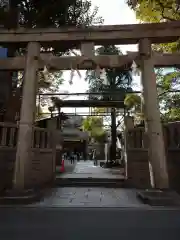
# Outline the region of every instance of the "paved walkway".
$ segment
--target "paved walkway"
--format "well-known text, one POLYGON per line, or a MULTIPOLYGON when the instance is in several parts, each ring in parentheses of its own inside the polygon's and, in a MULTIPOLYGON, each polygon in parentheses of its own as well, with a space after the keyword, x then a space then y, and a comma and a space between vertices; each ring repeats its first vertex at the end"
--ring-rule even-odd
POLYGON ((50 197, 46 197, 41 203, 38 203, 32 206, 47 207, 115 207, 136 208, 151 208, 146 205, 142 204, 136 197, 136 190, 134 189, 124 189, 102 188, 91 188, 85 187, 81 188, 69 187, 65 187, 63 188, 59 188, 55 189, 50 197))
MULTIPOLYGON (((71 174, 68 170, 66 173, 62 174, 61 174, 57 177, 64 178, 94 178, 99 179, 97 178, 104 179, 124 179, 124 177, 121 173, 119 169, 105 169, 99 166, 94 166, 93 162, 91 161, 81 161, 76 163, 75 162, 75 166, 71 165, 72 170, 71 174)), ((71 168, 69 167, 70 163, 66 162, 65 163, 65 168, 67 169, 71 168)))
MULTIPOLYGON (((47 197, 41 202, 32 206, 45 207, 101 207, 99 208, 106 207, 114 207, 137 208, 150 208, 139 201, 136 196, 136 190, 134 189, 115 188, 95 187, 56 187, 53 191, 51 196, 47 197)), ((72 166, 67 160, 65 163, 65 168, 69 171, 63 174, 59 174, 58 178, 66 178, 70 179, 79 178, 85 178, 102 179, 100 180, 107 179, 115 180, 125 178, 120 174, 120 170, 114 169, 105 169, 98 166, 94 166, 93 161, 83 161, 77 162, 72 166), (71 168, 71 173, 69 170, 71 168)))
POLYGON ((164 209, 160 210, 132 209, 110 208, 42 208, 30 208, 16 207, 14 208, 4 208, 0 209, 0 239, 5 240, 41 240, 39 239, 48 240, 52 239, 73 240, 117 240, 136 240, 134 239, 142 240, 146 239, 147 240, 179 240, 180 232, 180 210, 173 211, 164 209))
MULTIPOLYGON (((35 206, 48 207, 46 206, 59 207, 135 207, 142 208, 147 207, 139 201, 136 197, 136 190, 126 189, 119 189, 100 187, 60 187, 53 190, 52 196, 45 198, 42 202, 35 205, 35 206)), ((60 175, 56 177, 67 179, 82 178, 87 179, 85 178, 102 179, 100 180, 107 179, 115 180, 120 179, 120 180, 125 177, 120 174, 120 170, 114 169, 105 169, 98 166, 94 166, 93 161, 83 161, 77 162, 73 165, 66 161, 65 162, 65 168, 67 172, 63 174, 58 174, 60 175)))

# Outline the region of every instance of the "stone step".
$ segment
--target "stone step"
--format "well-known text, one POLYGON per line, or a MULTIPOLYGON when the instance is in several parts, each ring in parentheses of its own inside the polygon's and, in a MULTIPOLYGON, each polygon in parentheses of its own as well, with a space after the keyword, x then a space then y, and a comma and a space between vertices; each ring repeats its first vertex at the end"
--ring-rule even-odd
POLYGON ((125 187, 125 180, 123 179, 113 180, 115 179, 103 179, 83 178, 79 179, 81 178, 75 179, 77 178, 71 178, 67 179, 63 178, 64 179, 59 178, 57 179, 56 180, 56 186, 69 187, 104 187, 119 188, 125 187))

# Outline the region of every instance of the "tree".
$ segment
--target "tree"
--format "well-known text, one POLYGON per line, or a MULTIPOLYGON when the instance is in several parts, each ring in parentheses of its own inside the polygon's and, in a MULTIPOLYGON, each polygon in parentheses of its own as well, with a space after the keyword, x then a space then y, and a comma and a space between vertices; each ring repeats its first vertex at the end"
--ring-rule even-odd
POLYGON ((161 115, 162 121, 168 122, 169 121, 179 121, 180 119, 180 110, 179 112, 180 104, 180 100, 179 102, 180 97, 180 93, 179 89, 180 83, 180 72, 177 68, 176 70, 172 70, 165 74, 157 74, 157 82, 159 95, 159 99, 161 115))
MULTIPOLYGON (((180 104, 180 94, 178 89, 180 85, 180 71, 176 70, 169 70, 168 72, 164 73, 163 69, 158 69, 160 70, 156 70, 157 88, 159 101, 159 105, 161 116, 162 121, 175 121, 180 120, 180 110, 179 112, 180 104)), ((128 94, 126 97, 124 102, 130 112, 135 118, 137 120, 144 120, 144 104, 143 97, 137 94, 128 94)))
POLYGON ((61 112, 62 102, 62 100, 60 98, 56 97, 52 97, 51 99, 53 104, 50 108, 49 106, 49 110, 51 113, 51 117, 53 117, 53 112, 56 108, 58 111, 57 125, 57 129, 60 129, 61 131, 62 125, 62 121, 66 120, 67 119, 68 119, 67 115, 65 113, 61 112))
MULTIPOLYGON (((9 28, 16 28, 18 25, 25 28, 40 28, 53 27, 57 28, 67 26, 88 26, 92 24, 101 23, 103 19, 97 16, 98 9, 96 6, 93 10, 92 6, 91 1, 87 0, 55 0, 16 0, 6 1, 0 0, 0 25, 9 28)), ((58 44, 54 50, 56 53, 60 53, 65 52, 69 49, 73 48, 73 46, 66 45, 58 44)))
MULTIPOLYGON (((97 14, 98 9, 96 7, 93 9, 90 0, 55 0, 11 0, 7 1, 3 0, 0 0, 0 26, 11 29, 16 28, 19 26, 26 28, 36 28, 53 27, 57 28, 67 26, 86 26, 102 22, 102 18, 98 17, 97 14)), ((49 86, 48 90, 53 92, 57 90, 59 86, 62 82, 62 71, 57 73, 49 73, 48 76, 49 86)), ((61 43, 56 46, 52 49, 52 53, 57 55, 61 55, 65 52, 74 47, 74 45, 67 45, 61 43)), ((8 48, 8 56, 12 57, 15 55, 24 53, 24 49, 19 48, 18 44, 11 44, 8 48)), ((15 82, 13 91, 19 92, 18 87, 18 81, 15 82)), ((40 93, 46 92, 44 87, 40 89, 40 93)), ((43 51, 49 51, 49 45, 47 49, 44 45, 43 51)), ((43 104, 48 102, 43 97, 43 104)), ((2 104, 4 109, 6 104, 2 104)), ((7 81, 8 85, 11 81, 7 81)), ((11 98, 9 102, 13 102, 11 98)), ((11 88, 11 82, 9 88, 11 88)), ((12 109, 12 105, 11 107, 8 109, 12 109)))
MULTIPOLYGON (((168 21, 171 21, 180 20, 180 6, 178 3, 177 5, 177 0, 165 0, 167 1, 161 0, 127 0, 128 5, 135 11, 137 19, 141 21, 141 22, 152 23, 168 21)), ((180 41, 179 41, 167 44, 161 44, 155 45, 153 46, 154 50, 157 50, 163 52, 175 52, 180 49, 180 41)))
MULTIPOLYGON (((95 92, 100 93, 97 95, 92 94, 94 95, 89 94, 90 99, 100 100, 113 101, 118 101, 122 103, 123 106, 124 99, 127 91, 131 90, 130 86, 132 82, 131 65, 128 66, 114 69, 112 69, 108 68, 101 71, 100 76, 97 76, 96 70, 87 71, 86 76, 86 80, 89 84, 89 88, 88 92, 91 93, 91 92, 95 92)), ((111 140, 112 138, 111 147, 111 160, 115 160, 116 158, 116 113, 117 109, 113 108, 111 108, 111 140)), ((122 54, 118 48, 112 45, 107 46, 101 47, 97 49, 97 54, 102 55, 122 55, 122 54)))
POLYGON ((136 123, 137 122, 142 122, 144 119, 144 104, 142 96, 141 96, 137 94, 133 93, 131 94, 127 94, 125 98, 124 103, 128 112, 128 114, 132 115, 134 118, 136 123))
MULTIPOLYGON (((166 71, 163 69, 158 70, 156 75, 159 95, 160 109, 163 122, 164 121, 168 121, 179 120, 180 118, 178 101, 180 94, 176 92, 179 87, 179 76, 180 70, 174 66, 174 69, 169 69, 166 71)), ((180 20, 180 2, 176 0, 165 0, 167 1, 159 0, 128 0, 127 2, 130 7, 135 11, 137 19, 138 19, 142 22, 152 23, 155 22, 166 22, 180 20)), ((167 44, 157 44, 153 45, 153 50, 161 52, 174 52, 179 51, 180 47, 180 41, 167 44)))
POLYGON ((88 116, 83 120, 82 127, 83 130, 88 132, 91 139, 92 139, 96 142, 101 143, 105 141, 106 139, 106 132, 103 127, 103 119, 100 117, 92 116, 88 116))

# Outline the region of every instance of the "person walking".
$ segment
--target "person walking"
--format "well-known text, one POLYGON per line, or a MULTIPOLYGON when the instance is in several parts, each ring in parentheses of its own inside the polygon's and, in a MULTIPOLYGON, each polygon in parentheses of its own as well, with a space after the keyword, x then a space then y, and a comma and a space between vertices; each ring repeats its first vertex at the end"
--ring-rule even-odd
POLYGON ((77 162, 81 161, 80 160, 80 154, 81 153, 77 152, 77 162))
POLYGON ((70 157, 71 161, 71 164, 74 164, 75 158, 74 153, 72 152, 70 157))

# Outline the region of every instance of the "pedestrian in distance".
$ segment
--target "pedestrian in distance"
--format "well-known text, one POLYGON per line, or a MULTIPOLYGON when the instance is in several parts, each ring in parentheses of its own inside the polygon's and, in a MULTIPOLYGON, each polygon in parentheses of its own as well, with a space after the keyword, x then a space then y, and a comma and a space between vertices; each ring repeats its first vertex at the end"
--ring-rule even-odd
POLYGON ((74 164, 74 155, 73 151, 70 157, 71 163, 72 164, 74 164))

